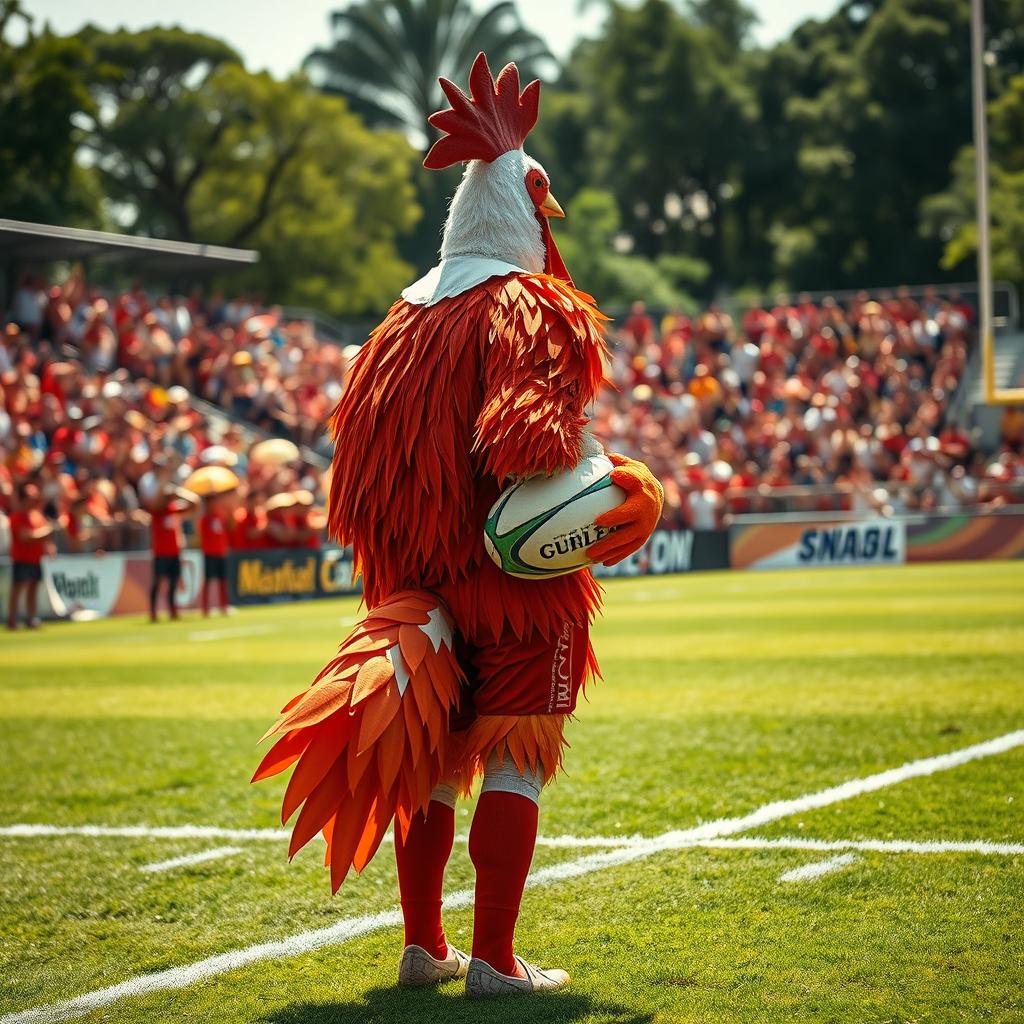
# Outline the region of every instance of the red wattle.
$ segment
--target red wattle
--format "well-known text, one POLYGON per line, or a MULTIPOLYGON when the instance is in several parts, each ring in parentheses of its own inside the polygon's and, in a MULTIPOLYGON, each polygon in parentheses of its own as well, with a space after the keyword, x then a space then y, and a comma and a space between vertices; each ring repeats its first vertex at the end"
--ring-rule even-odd
POLYGON ((537 216, 540 223, 545 250, 545 273, 565 281, 572 286, 573 281, 559 253, 551 231, 548 218, 539 212, 537 216))

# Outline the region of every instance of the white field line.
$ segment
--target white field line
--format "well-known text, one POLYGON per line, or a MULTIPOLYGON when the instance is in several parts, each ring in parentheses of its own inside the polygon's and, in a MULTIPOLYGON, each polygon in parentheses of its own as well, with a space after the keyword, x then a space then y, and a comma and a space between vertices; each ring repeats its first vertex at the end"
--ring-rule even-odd
POLYGON ((856 855, 847 853, 801 866, 785 872, 779 876, 779 882, 790 883, 813 880, 826 874, 834 872, 857 861, 856 855))
MULTIPOLYGON (((950 853, 972 853, 984 855, 1024 855, 1024 844, 975 840, 825 840, 800 837, 764 838, 760 837, 716 838, 679 842, 678 847, 806 850, 823 851, 855 850, 888 853, 936 854, 950 853)), ((254 841, 285 842, 291 834, 285 829, 233 829, 208 826, 101 826, 97 825, 57 826, 42 824, 16 824, 0 827, 0 838, 55 838, 70 836, 98 838, 150 838, 168 840, 225 839, 237 842, 254 841)), ((552 848, 609 848, 630 847, 650 841, 649 837, 636 835, 615 837, 558 835, 537 837, 537 845, 552 848)), ((469 839, 465 833, 455 837, 463 843, 469 839)), ((390 832, 384 840, 394 839, 390 832)))
MULTIPOLYGON (((800 812, 833 804, 910 779, 928 775, 1024 745, 1024 729, 950 753, 907 763, 902 766, 790 800, 776 801, 743 816, 721 819, 683 830, 676 830, 614 850, 588 855, 532 873, 527 880, 527 887, 546 885, 639 860, 664 851, 682 849, 698 840, 709 840, 745 831, 800 812)), ((186 966, 143 975, 61 1002, 42 1005, 0 1018, 0 1024, 23 1024, 69 1020, 126 998, 164 990, 181 989, 249 963, 298 955, 402 923, 399 907, 376 914, 347 919, 327 927, 296 934, 275 942, 258 944, 211 957, 186 966)), ((463 888, 445 899, 448 910, 470 906, 474 894, 463 888)))
POLYGON ((887 853, 930 854, 948 854, 952 853, 1006 856, 1024 855, 1024 844, 983 841, 929 840, 924 841, 902 840, 821 840, 798 837, 785 837, 774 839, 755 837, 739 837, 696 841, 687 845, 699 848, 793 850, 820 852, 848 850, 887 853))
POLYGON ((227 627, 220 629, 203 630, 193 631, 187 634, 187 639, 193 642, 214 641, 228 638, 260 635, 277 631, 277 627, 269 625, 254 625, 250 626, 227 627))
POLYGON ((155 873, 198 864, 220 859, 243 852, 241 847, 224 846, 192 854, 147 864, 140 867, 141 872, 155 873))
MULTIPOLYGON (((290 831, 283 829, 234 829, 195 825, 173 826, 102 826, 98 825, 58 826, 43 824, 15 824, 0 827, 0 838, 57 838, 67 836, 78 836, 96 838, 149 838, 169 840, 196 839, 221 839, 239 842, 250 841, 284 842, 290 838, 290 831)), ((538 836, 537 845, 558 848, 601 848, 627 846, 644 841, 644 837, 560 836, 538 836)), ((469 837, 461 834, 458 839, 465 842, 469 837)), ((390 832, 384 839, 394 840, 390 832)))

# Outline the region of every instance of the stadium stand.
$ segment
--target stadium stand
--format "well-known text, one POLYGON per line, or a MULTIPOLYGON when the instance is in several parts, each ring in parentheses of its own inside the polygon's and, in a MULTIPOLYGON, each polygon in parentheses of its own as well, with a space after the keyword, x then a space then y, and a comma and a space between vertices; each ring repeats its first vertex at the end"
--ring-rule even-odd
MULTIPOLYGON (((862 292, 845 303, 806 296, 748 309, 738 323, 714 304, 694 319, 675 312, 655 320, 639 302, 609 330, 612 383, 595 410, 595 431, 607 446, 644 458, 664 480, 669 524, 714 529, 736 515, 782 511, 895 512, 1014 504, 1024 497, 1024 411, 1006 410, 997 451, 983 452, 948 412, 971 346, 974 309, 958 298, 929 288, 918 302, 903 290, 873 298, 862 292)), ((147 295, 140 287, 105 295, 76 268, 60 286, 25 275, 14 290, 0 353, 0 512, 13 509, 18 483, 32 478, 41 487, 48 514, 60 523, 60 546, 67 551, 131 549, 146 546, 145 495, 155 487, 182 481, 220 445, 242 476, 235 547, 288 545, 287 529, 267 529, 266 501, 276 493, 311 491, 322 504, 322 460, 309 451, 293 465, 274 470, 249 462, 248 450, 267 433, 325 449, 324 424, 343 387, 347 350, 319 338, 309 321, 292 321, 257 297, 147 295)))

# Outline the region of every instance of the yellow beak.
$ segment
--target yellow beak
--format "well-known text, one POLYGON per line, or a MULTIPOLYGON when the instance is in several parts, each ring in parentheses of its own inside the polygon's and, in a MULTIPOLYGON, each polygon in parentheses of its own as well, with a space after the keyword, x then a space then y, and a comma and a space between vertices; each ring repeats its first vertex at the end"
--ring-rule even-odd
POLYGON ((549 192, 539 209, 542 214, 547 217, 564 218, 565 214, 560 205, 551 193, 549 192))

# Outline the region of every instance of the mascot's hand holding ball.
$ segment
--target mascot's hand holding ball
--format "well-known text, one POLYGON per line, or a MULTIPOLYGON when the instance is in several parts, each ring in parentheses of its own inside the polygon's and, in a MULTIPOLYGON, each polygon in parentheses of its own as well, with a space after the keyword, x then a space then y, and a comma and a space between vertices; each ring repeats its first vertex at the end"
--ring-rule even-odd
POLYGON ((366 615, 311 685, 286 705, 270 733, 279 736, 254 779, 293 769, 284 799, 283 820, 295 817, 290 855, 321 833, 334 889, 371 860, 392 822, 405 928, 399 983, 424 984, 464 976, 470 996, 549 991, 569 983, 565 971, 536 969, 512 951, 515 923, 536 840, 539 793, 561 766, 564 728, 582 686, 598 672, 588 629, 600 606, 600 591, 588 567, 596 562, 614 564, 643 545, 660 517, 663 492, 642 463, 602 451, 586 433, 586 411, 604 381, 603 315, 573 283, 552 237, 549 220, 563 216, 544 169, 521 148, 538 115, 540 83, 520 87, 518 71, 510 64, 494 79, 482 53, 470 72, 470 94, 441 79, 450 107, 429 119, 443 134, 424 159, 428 168, 466 165, 445 225, 440 264, 404 291, 355 358, 331 424, 337 441, 331 477, 330 532, 351 548, 363 581, 366 615), (479 775, 484 779, 468 842, 477 875, 472 959, 447 943, 441 921, 442 879, 454 837, 454 804, 479 775))

